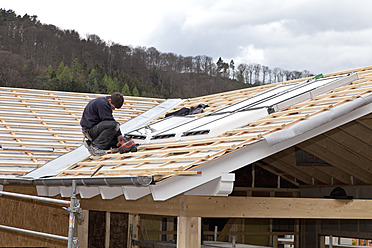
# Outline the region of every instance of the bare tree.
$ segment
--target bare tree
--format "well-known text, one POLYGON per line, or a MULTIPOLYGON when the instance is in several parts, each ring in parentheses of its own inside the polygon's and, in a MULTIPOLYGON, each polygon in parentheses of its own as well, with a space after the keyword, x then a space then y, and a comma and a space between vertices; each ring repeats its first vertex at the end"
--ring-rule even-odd
POLYGON ((261 70, 261 65, 259 64, 254 64, 253 68, 254 67, 255 83, 259 83, 260 82, 259 79, 260 74, 261 70))
POLYGON ((199 55, 195 57, 194 56, 193 61, 194 68, 193 71, 195 71, 197 73, 201 73, 201 63, 202 59, 200 55, 199 55))
POLYGON ((262 66, 262 83, 265 84, 266 80, 266 76, 268 75, 269 71, 270 70, 268 66, 262 66))
POLYGON ((245 78, 245 73, 247 69, 247 64, 239 64, 238 67, 238 71, 237 80, 240 82, 245 83, 244 76, 245 78))
POLYGON ((235 64, 233 60, 230 61, 229 69, 230 67, 230 72, 232 75, 231 74, 233 81, 235 78, 235 64))
POLYGON ((252 84, 253 73, 254 71, 254 66, 253 64, 249 64, 247 67, 246 76, 246 81, 250 83, 248 84, 252 84))

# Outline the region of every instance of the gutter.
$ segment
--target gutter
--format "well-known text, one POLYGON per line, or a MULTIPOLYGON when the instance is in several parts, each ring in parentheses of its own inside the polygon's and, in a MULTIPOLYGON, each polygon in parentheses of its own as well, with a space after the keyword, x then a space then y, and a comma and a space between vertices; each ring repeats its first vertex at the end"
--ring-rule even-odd
POLYGON ((80 178, 71 177, 57 178, 59 177, 41 178, 34 179, 28 178, 0 178, 0 185, 28 185, 59 186, 72 186, 72 181, 76 181, 77 185, 82 186, 88 186, 92 185, 97 186, 123 186, 127 185, 144 186, 148 186, 155 183, 152 176, 130 176, 126 177, 78 177, 80 178))

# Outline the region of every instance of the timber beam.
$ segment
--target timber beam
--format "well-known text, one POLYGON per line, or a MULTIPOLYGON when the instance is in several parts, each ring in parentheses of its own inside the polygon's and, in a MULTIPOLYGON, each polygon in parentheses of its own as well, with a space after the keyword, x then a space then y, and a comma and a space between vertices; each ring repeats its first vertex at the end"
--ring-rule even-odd
POLYGON ((219 197, 187 196, 176 196, 166 201, 154 201, 150 195, 134 201, 126 200, 122 197, 109 200, 102 200, 99 196, 89 199, 81 199, 81 205, 83 209, 101 211, 106 211, 132 213, 169 216, 179 216, 215 218, 290 218, 295 219, 299 218, 314 219, 322 218, 333 219, 372 219, 372 209, 370 208, 372 200, 352 199, 347 200, 315 198, 286 198, 264 197, 219 197))

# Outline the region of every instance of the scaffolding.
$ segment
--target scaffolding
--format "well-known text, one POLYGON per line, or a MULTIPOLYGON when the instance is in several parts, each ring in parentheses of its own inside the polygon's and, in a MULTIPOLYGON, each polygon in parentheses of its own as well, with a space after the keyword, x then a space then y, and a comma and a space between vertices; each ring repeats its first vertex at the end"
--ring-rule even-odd
POLYGON ((67 237, 58 235, 51 234, 29 230, 13 227, 8 226, 0 225, 0 229, 2 229, 19 232, 35 235, 43 237, 61 240, 69 242, 67 248, 78 248, 78 238, 74 237, 75 221, 75 217, 81 218, 82 213, 82 209, 80 207, 80 203, 76 196, 76 184, 77 186, 75 179, 72 182, 72 192, 71 196, 70 201, 49 198, 29 195, 14 193, 10 192, 0 191, 0 196, 3 195, 14 197, 29 199, 38 201, 42 201, 57 204, 66 205, 69 207, 62 207, 69 212, 69 228, 67 237))

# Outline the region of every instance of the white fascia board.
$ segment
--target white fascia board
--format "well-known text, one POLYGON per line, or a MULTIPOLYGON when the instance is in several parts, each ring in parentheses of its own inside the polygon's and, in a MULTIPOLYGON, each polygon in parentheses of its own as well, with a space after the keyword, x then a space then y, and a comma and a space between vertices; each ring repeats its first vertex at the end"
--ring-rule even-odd
POLYGON ((46 186, 48 189, 48 196, 51 197, 58 196, 56 195, 60 194, 60 191, 58 186, 46 186))
POLYGON ((188 191, 194 188, 211 181, 221 176, 221 173, 228 173, 276 153, 309 139, 354 120, 366 115, 372 112, 372 103, 370 103, 361 107, 351 110, 343 115, 336 118, 303 133, 299 134, 270 146, 267 141, 263 139, 253 144, 237 150, 210 162, 202 165, 195 169, 195 170, 203 172, 201 175, 189 176, 177 176, 155 185, 149 185, 154 201, 163 201, 188 191))
POLYGON ((136 200, 141 198, 151 193, 149 187, 131 186, 122 186, 122 189, 126 200, 136 200))
MULTIPOLYGON (((72 191, 72 187, 70 186, 58 186, 60 193, 61 196, 64 197, 71 197, 72 191)), ((79 191, 77 187, 76 193, 78 194, 78 190, 79 191)))
POLYGON ((58 186, 53 186, 37 185, 36 188, 38 196, 41 196, 52 197, 56 196, 60 194, 60 190, 58 186))
POLYGON ((98 186, 98 188, 100 192, 102 199, 113 199, 123 194, 123 191, 121 186, 98 186))
POLYGON ((38 197, 39 196, 49 196, 48 193, 48 187, 46 186, 41 185, 37 185, 36 188, 38 197))
POLYGON ((79 186, 78 185, 77 190, 82 198, 91 198, 100 194, 99 188, 94 186, 79 186))

